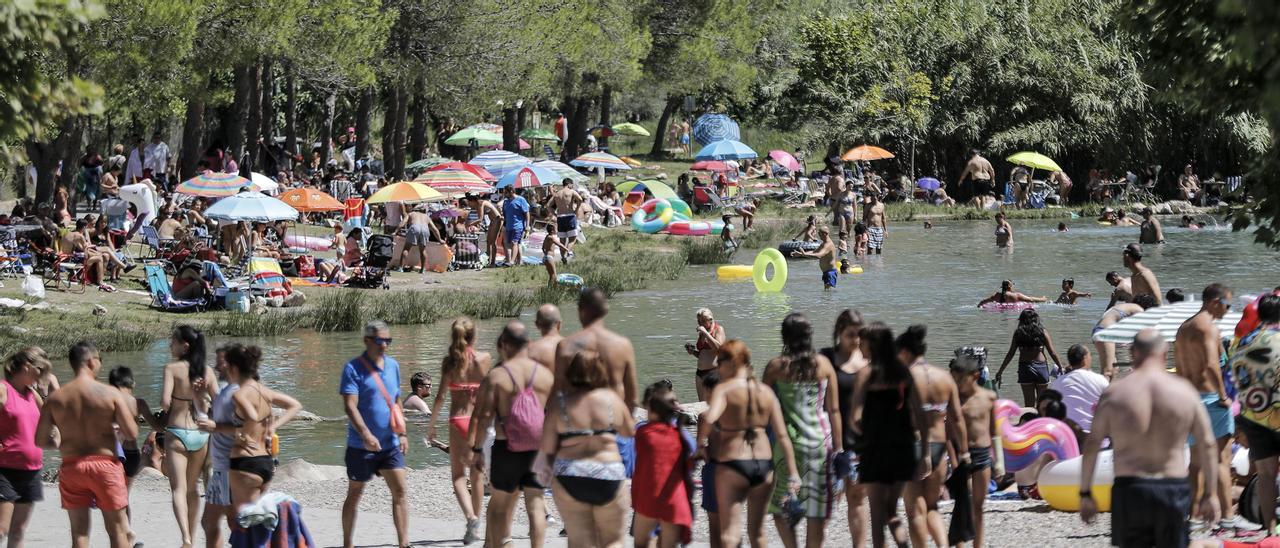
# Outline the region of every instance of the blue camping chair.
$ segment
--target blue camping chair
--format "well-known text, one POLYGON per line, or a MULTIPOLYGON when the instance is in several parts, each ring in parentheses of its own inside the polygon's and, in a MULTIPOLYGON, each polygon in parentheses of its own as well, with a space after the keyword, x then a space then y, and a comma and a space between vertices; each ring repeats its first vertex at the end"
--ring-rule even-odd
POLYGON ((173 297, 167 274, 161 265, 152 263, 144 264, 145 273, 152 299, 151 307, 164 311, 175 312, 198 311, 203 310, 207 304, 204 299, 186 300, 178 300, 173 297))

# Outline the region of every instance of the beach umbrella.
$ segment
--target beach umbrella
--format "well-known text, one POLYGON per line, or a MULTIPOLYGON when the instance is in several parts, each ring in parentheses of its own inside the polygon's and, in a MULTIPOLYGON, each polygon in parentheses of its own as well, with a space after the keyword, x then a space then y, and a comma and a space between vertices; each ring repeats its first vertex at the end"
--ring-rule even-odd
MULTIPOLYGON (((532 147, 528 142, 523 139, 518 139, 518 149, 523 151, 524 150, 528 150, 532 147)), ((505 150, 505 145, 499 145, 497 149, 505 150)))
POLYGON ((942 184, 938 179, 929 177, 924 177, 917 180, 917 187, 926 190, 936 190, 941 188, 942 184))
POLYGON ((797 159, 791 154, 783 150, 771 150, 768 154, 770 158, 781 166, 789 171, 798 171, 802 169, 797 159))
POLYGON ((677 193, 669 186, 657 180, 647 180, 643 181, 628 181, 616 186, 616 188, 620 193, 625 194, 635 191, 648 189, 655 198, 668 199, 678 198, 677 193))
POLYGON ((430 170, 419 175, 412 182, 425 185, 443 194, 450 195, 458 195, 470 193, 487 193, 492 191, 493 186, 477 175, 469 171, 461 170, 430 170))
POLYGON ((745 144, 735 140, 722 140, 710 143, 705 146, 695 155, 695 159, 700 160, 708 160, 712 159, 719 160, 742 159, 757 158, 757 153, 745 144))
POLYGON ((449 219, 467 216, 467 212, 461 210, 456 208, 445 208, 432 212, 430 216, 436 219, 449 219))
POLYGON ((581 155, 570 162, 570 165, 579 167, 612 169, 623 170, 629 170, 633 168, 615 156, 604 152, 594 152, 581 155))
POLYGON ((478 123, 467 126, 465 129, 471 129, 489 131, 501 135, 503 130, 503 126, 491 123, 478 123))
POLYGON ((532 164, 532 165, 550 170, 556 173, 562 178, 569 178, 578 183, 584 183, 589 182, 590 178, 568 165, 554 160, 543 160, 532 164))
POLYGON ((691 171, 701 171, 724 172, 730 169, 728 165, 725 162, 717 160, 702 160, 694 163, 690 168, 691 171))
POLYGON ((643 164, 639 161, 632 158, 628 156, 620 156, 619 159, 628 165, 632 167, 641 167, 643 164))
POLYGON ((652 135, 647 129, 637 124, 628 122, 612 126, 613 130, 617 135, 646 137, 652 135))
POLYGON ((367 204, 374 204, 392 202, 400 202, 411 203, 435 201, 442 201, 447 199, 442 193, 423 184, 412 182, 399 182, 387 186, 377 191, 367 200, 367 204))
POLYGON ((518 169, 523 166, 532 163, 530 159, 519 155, 513 152, 498 150, 493 150, 482 153, 471 159, 468 163, 485 168, 489 172, 499 179, 508 173, 518 169))
POLYGON ((501 178, 497 184, 496 188, 504 188, 510 186, 517 188, 527 188, 539 186, 553 185, 561 183, 562 179, 557 173, 551 170, 531 165, 527 165, 508 173, 501 178))
POLYGON ((559 138, 553 132, 543 129, 526 129, 520 133, 520 137, 532 141, 559 141, 559 138))
POLYGON ((484 181, 496 182, 498 178, 484 168, 477 165, 462 162, 452 161, 439 164, 428 169, 427 172, 446 171, 466 171, 478 177, 484 181))
POLYGON ((1032 168, 1033 169, 1041 169, 1051 171, 1060 171, 1062 170, 1055 161, 1039 153, 1024 151, 1015 154, 1005 159, 1014 164, 1032 168))
POLYGON ((882 148, 868 145, 862 145, 848 150, 841 158, 846 161, 868 161, 895 158, 894 154, 882 148))
POLYGON ((211 219, 233 221, 269 222, 291 220, 296 220, 299 215, 299 211, 280 200, 255 191, 247 191, 219 200, 206 210, 205 216, 211 219))
POLYGON ((270 196, 278 195, 280 186, 277 182, 265 175, 257 172, 251 172, 250 182, 253 189, 270 196))
POLYGON ((439 156, 432 156, 427 158, 421 159, 405 166, 406 171, 420 171, 428 169, 437 165, 449 162, 449 159, 439 156))
POLYGON ((183 182, 174 189, 176 193, 195 196, 208 197, 228 197, 236 194, 243 188, 252 184, 250 180, 233 173, 206 171, 183 182))
POLYGON ((469 146, 473 139, 478 146, 489 146, 501 144, 503 140, 500 134, 484 129, 469 127, 458 132, 446 139, 445 143, 449 145, 460 146, 469 146))
POLYGON ((708 113, 701 116, 695 121, 692 127, 693 140, 704 146, 713 142, 724 140, 741 140, 739 125, 725 114, 708 113))
MULTIPOLYGON (((1131 343, 1139 331, 1145 328, 1155 328, 1163 339, 1171 343, 1175 340, 1177 331, 1181 324, 1195 314, 1201 309, 1202 303, 1194 301, 1186 301, 1178 303, 1152 308, 1128 317, 1093 334, 1092 339, 1096 342, 1127 344, 1131 343)), ((1214 322, 1222 333, 1231 334, 1243 313, 1235 312, 1226 314, 1223 319, 1214 322)))
POLYGON ((314 188, 297 188, 286 191, 277 198, 300 212, 314 212, 337 211, 345 209, 344 204, 325 192, 314 188))

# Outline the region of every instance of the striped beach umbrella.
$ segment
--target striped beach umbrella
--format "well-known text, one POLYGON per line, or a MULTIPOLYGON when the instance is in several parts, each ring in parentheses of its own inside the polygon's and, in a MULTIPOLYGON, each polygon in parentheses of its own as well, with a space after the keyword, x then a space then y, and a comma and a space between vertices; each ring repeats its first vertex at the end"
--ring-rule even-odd
POLYGON ((585 183, 589 181, 589 177, 579 172, 569 165, 553 160, 544 160, 531 164, 535 166, 544 168, 554 172, 562 178, 569 178, 573 180, 577 183, 585 183))
POLYGON ((451 161, 428 168, 428 172, 441 171, 463 171, 468 172, 478 177, 484 181, 495 182, 499 179, 483 167, 463 162, 451 161))
POLYGON ((392 202, 398 202, 413 203, 446 200, 444 194, 423 184, 412 182, 399 182, 387 186, 377 191, 367 200, 367 204, 374 204, 392 202))
POLYGON ((175 193, 205 197, 226 197, 235 195, 244 187, 251 185, 251 181, 234 173, 227 173, 207 171, 183 182, 175 188, 175 193))
POLYGON ((619 158, 613 155, 602 152, 594 152, 582 155, 571 161, 569 165, 580 167, 613 169, 620 170, 629 170, 632 168, 619 158))
POLYGON ((563 178, 553 171, 532 165, 527 165, 505 175, 497 184, 497 188, 504 188, 510 186, 517 188, 524 188, 560 184, 563 178))
MULTIPOLYGON (((1202 302, 1185 301, 1178 303, 1152 308, 1124 319, 1095 333, 1092 338, 1096 342, 1126 344, 1131 343, 1139 331, 1146 328, 1155 328, 1166 341, 1171 342, 1175 340, 1178 328, 1201 309, 1202 302)), ((1231 334, 1243 315, 1239 312, 1229 313, 1215 323, 1223 334, 1231 334)))
POLYGON ((482 153, 471 159, 468 163, 482 167, 500 179, 508 173, 516 170, 523 166, 531 163, 531 160, 512 152, 500 150, 495 150, 482 153))
POLYGON ((433 170, 420 174, 413 182, 423 184, 443 194, 453 196, 470 193, 487 193, 493 190, 492 185, 470 171, 458 170, 433 170))
POLYGON ((707 113, 701 116, 693 123, 692 131, 694 140, 701 145, 706 145, 716 141, 725 140, 740 140, 741 136, 738 124, 724 114, 707 113))
POLYGON ((695 160, 728 160, 757 158, 757 153, 747 145, 735 140, 722 140, 710 143, 703 147, 695 156, 695 160))

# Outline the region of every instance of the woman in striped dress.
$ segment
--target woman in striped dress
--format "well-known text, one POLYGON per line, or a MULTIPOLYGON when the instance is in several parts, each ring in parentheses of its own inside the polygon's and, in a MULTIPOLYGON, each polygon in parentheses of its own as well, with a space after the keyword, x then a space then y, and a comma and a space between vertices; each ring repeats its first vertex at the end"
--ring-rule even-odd
POLYGON ((812 326, 803 314, 794 313, 787 316, 782 323, 783 352, 766 366, 762 381, 774 389, 782 411, 788 437, 792 444, 801 485, 797 495, 791 495, 788 489, 790 479, 778 443, 774 449, 775 472, 778 476, 769 508, 784 545, 793 548, 798 545, 795 527, 801 518, 807 518, 805 546, 816 547, 823 545, 826 521, 830 515, 833 498, 833 457, 844 451, 835 371, 828 359, 814 351, 812 344, 812 326))

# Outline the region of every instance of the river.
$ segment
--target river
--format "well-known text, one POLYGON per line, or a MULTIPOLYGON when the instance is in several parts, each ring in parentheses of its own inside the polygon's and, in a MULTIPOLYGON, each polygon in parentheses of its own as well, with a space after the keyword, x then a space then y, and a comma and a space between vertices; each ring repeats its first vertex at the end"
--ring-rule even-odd
MULTIPOLYGON (((823 292, 816 261, 790 261, 790 278, 782 294, 757 294, 751 282, 723 283, 716 280, 714 266, 692 266, 681 279, 615 297, 607 325, 631 338, 635 345, 641 386, 664 377, 672 379, 684 401, 694 400, 694 360, 683 351, 683 343, 694 341, 694 310, 708 306, 731 338, 747 340, 759 370, 780 349, 779 326, 783 317, 794 310, 807 314, 815 324, 815 344, 828 345, 835 316, 842 308, 855 307, 869 320, 884 321, 897 330, 918 322, 929 326, 928 359, 944 366, 956 346, 985 345, 990 349, 993 372, 1007 349, 1018 312, 994 312, 975 309, 976 302, 997 290, 1002 279, 1012 279, 1023 293, 1056 298, 1062 278, 1074 277, 1077 290, 1095 293, 1075 306, 1038 307, 1063 359, 1070 344, 1089 342, 1090 329, 1106 306, 1110 290, 1103 277, 1108 270, 1122 271, 1121 248, 1137 238, 1137 227, 1103 227, 1088 219, 1069 220, 1069 232, 1056 233, 1057 221, 1013 221, 1016 245, 1011 251, 994 248, 993 222, 938 222, 926 231, 919 222, 891 224, 884 256, 867 258, 863 275, 842 275, 837 290, 823 292)), ((1195 296, 1209 282, 1225 282, 1239 294, 1256 293, 1280 284, 1276 268, 1280 255, 1252 242, 1252 236, 1225 228, 1200 230, 1166 228, 1167 245, 1146 247, 1146 264, 1156 272, 1163 289, 1180 288, 1195 296)), ((264 347, 263 381, 298 398, 308 410, 323 417, 340 418, 343 412, 336 387, 343 363, 363 349, 359 334, 301 331, 278 337, 239 340, 264 347)), ((447 347, 448 323, 417 326, 391 326, 394 342, 389 352, 401 362, 405 391, 410 374, 429 370, 438 388, 439 363, 447 347)), ((345 420, 294 423, 282 430, 282 459, 301 458, 320 464, 341 464, 345 439, 345 420)), ((119 365, 134 367, 139 396, 158 406, 163 365, 168 359, 166 342, 160 339, 144 351, 108 353, 103 357, 104 369, 119 365)), ((423 449, 424 420, 411 417, 412 467, 447 463, 443 452, 423 449)), ((506 318, 480 322, 479 346, 489 351, 506 318)), ((577 329, 576 313, 570 304, 564 309, 566 331, 577 329)), ((1019 398, 1011 367, 1003 396, 1019 398)), ((71 374, 64 361, 58 364, 58 375, 65 380, 71 374)), ((742 252, 736 262, 748 262, 754 253, 742 252)), ((531 310, 521 316, 532 329, 531 310)), ((448 427, 441 416, 439 428, 442 436, 448 427)), ((228 340, 215 339, 209 349, 228 340)))

